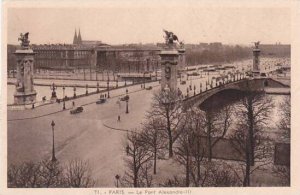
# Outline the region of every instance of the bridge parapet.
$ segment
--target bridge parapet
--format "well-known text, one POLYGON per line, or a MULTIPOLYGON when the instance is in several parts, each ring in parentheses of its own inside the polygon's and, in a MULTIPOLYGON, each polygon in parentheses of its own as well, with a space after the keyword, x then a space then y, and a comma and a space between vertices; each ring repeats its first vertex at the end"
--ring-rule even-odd
POLYGON ((201 105, 205 100, 218 93, 225 90, 237 90, 242 92, 257 91, 264 91, 265 87, 269 86, 280 87, 288 87, 283 84, 270 78, 245 78, 240 80, 223 84, 213 88, 207 90, 190 97, 188 97, 183 100, 184 104, 184 108, 186 109, 190 107, 197 106, 201 105))

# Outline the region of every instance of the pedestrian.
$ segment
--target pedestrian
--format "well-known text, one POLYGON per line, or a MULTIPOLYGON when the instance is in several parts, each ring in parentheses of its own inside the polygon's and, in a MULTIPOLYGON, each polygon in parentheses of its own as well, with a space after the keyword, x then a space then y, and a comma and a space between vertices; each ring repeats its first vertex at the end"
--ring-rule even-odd
POLYGON ((32 109, 36 108, 35 107, 34 102, 32 105, 32 109))
POLYGON ((106 95, 105 93, 105 97, 106 99, 106 95))
POLYGON ((118 115, 118 122, 120 122, 120 115, 118 115))
POLYGON ((75 107, 75 103, 76 102, 72 101, 72 106, 75 107))

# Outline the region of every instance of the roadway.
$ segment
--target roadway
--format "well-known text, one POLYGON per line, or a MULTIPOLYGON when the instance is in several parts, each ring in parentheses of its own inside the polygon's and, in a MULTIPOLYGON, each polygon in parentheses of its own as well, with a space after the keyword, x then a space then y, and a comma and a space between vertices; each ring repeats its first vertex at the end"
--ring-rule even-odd
MULTIPOLYGON (((125 94, 125 88, 112 90, 110 93, 111 97, 105 104, 97 105, 95 103, 99 98, 99 94, 92 95, 80 98, 75 100, 76 106, 83 105, 85 111, 75 115, 71 115, 68 110, 72 108, 72 101, 67 101, 66 106, 67 110, 62 110, 62 103, 56 103, 38 107, 32 110, 16 111, 8 111, 8 129, 7 133, 8 147, 8 164, 17 163, 24 161, 38 161, 46 158, 51 159, 52 139, 51 121, 54 120, 55 124, 55 142, 56 156, 62 164, 74 158, 79 158, 83 160, 88 160, 93 171, 93 175, 97 180, 96 186, 114 187, 115 174, 123 175, 125 169, 124 164, 124 157, 125 153, 123 147, 125 145, 127 132, 121 130, 138 130, 141 124, 145 119, 145 114, 151 107, 151 103, 153 92, 160 89, 158 81, 146 84, 146 86, 153 86, 152 90, 141 89, 141 85, 136 85, 128 87, 130 97, 129 104, 129 114, 125 114, 125 102, 122 102, 120 107, 117 103, 118 99, 125 94), (121 122, 117 122, 117 118, 120 113, 121 118, 121 122)), ((193 95, 194 91, 194 86, 196 86, 196 93, 200 92, 200 83, 202 83, 202 90, 205 90, 205 82, 211 79, 212 75, 203 77, 190 77, 186 84, 182 86, 178 80, 178 88, 186 95, 187 89, 191 84, 192 88, 188 95, 193 95)))
MULTIPOLYGON (((99 98, 99 94, 83 97, 75 100, 75 106, 83 105, 84 111, 75 115, 71 115, 68 110, 72 108, 72 101, 67 101, 66 106, 67 110, 62 110, 62 103, 56 103, 38 107, 32 110, 14 111, 8 111, 8 129, 7 133, 8 141, 8 164, 17 163, 24 161, 38 161, 45 158, 51 158, 52 140, 51 121, 54 120, 55 124, 55 139, 56 157, 63 163, 75 158, 80 158, 84 160, 88 160, 92 168, 94 177, 98 179, 97 186, 114 186, 114 175, 119 174, 123 174, 125 169, 123 160, 124 154, 123 148, 126 138, 126 131, 121 131, 118 129, 133 130, 138 130, 141 122, 145 120, 145 113, 151 108, 151 104, 153 92, 160 89, 158 81, 151 83, 147 83, 146 86, 153 86, 152 90, 141 89, 141 85, 136 85, 128 87, 130 97, 129 104, 129 114, 125 113, 125 102, 121 102, 121 107, 117 103, 118 99, 125 94, 125 88, 117 89, 110 92, 111 98, 105 103, 101 105, 94 104, 99 98), (120 113, 121 118, 121 122, 117 122, 117 117, 120 113)), ((202 82, 203 86, 207 78, 200 78, 189 81, 186 85, 180 85, 178 80, 178 87, 184 92, 190 82, 194 84, 202 82)))

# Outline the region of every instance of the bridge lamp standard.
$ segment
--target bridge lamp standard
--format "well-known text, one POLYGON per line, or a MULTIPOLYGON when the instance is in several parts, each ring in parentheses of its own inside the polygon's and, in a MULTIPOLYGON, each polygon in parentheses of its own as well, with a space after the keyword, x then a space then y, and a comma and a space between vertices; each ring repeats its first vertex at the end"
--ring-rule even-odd
POLYGON ((97 82, 97 93, 99 93, 99 82, 97 82))
POLYGON ((145 71, 143 74, 143 87, 145 90, 145 71))
POLYGON ((110 91, 109 86, 109 81, 110 83, 109 74, 107 70, 107 88, 108 96, 106 97, 110 98, 110 92, 109 89, 110 91))
POLYGON ((202 93, 202 83, 200 81, 200 93, 202 93))
POLYGON ((116 181, 116 185, 117 189, 119 187, 118 183, 119 184, 120 175, 119 177, 118 173, 115 177, 116 181))
POLYGON ((67 109, 65 107, 65 86, 63 86, 62 90, 63 88, 63 110, 67 109))
POLYGON ((53 162, 57 161, 56 156, 55 158, 55 153, 54 138, 54 129, 55 123, 52 119, 51 125, 52 129, 52 136, 53 140, 52 138, 53 143, 52 148, 52 157, 51 161, 53 162))
POLYGON ((50 88, 52 91, 51 98, 56 98, 57 97, 56 94, 55 90, 57 89, 57 88, 54 83, 50 86, 50 88))
POLYGON ((124 113, 128 114, 129 112, 128 105, 129 101, 128 89, 126 89, 126 95, 128 98, 126 98, 126 112, 124 113))
POLYGON ((74 87, 73 90, 74 92, 73 97, 76 98, 76 87, 74 87))
POLYGON ((88 84, 86 84, 86 95, 88 95, 88 84))

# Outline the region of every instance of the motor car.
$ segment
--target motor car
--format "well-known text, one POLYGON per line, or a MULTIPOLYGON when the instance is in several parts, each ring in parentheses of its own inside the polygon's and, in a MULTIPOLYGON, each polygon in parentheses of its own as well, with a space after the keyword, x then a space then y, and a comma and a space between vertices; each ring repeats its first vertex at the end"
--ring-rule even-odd
POLYGON ((144 88, 147 90, 152 90, 152 86, 150 86, 148 87, 144 88))
POLYGON ((97 102, 96 100, 96 104, 102 104, 106 102, 106 99, 104 98, 100 98, 97 102))
POLYGON ((260 76, 262 77, 266 77, 267 76, 266 73, 261 73, 260 76))
POLYGON ((83 108, 84 107, 80 106, 75 108, 71 110, 70 109, 70 114, 76 114, 82 112, 83 112, 83 108))
POLYGON ((186 83, 186 81, 181 81, 180 83, 181 85, 185 85, 186 83))
POLYGON ((125 101, 129 100, 129 96, 127 95, 126 95, 121 98, 120 99, 121 101, 125 101))

